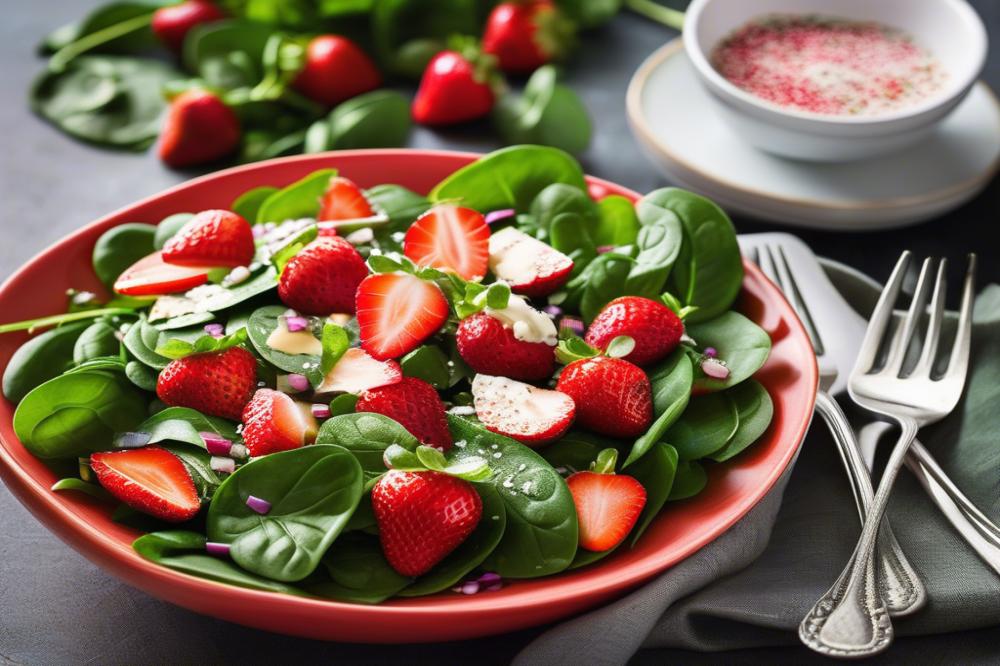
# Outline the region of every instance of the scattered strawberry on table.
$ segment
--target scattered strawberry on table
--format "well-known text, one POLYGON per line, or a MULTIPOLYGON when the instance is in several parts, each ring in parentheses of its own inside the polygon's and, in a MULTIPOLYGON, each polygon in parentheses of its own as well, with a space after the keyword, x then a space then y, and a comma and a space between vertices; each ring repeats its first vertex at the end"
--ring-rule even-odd
POLYGON ((771 407, 767 391, 751 377, 767 359, 768 334, 730 308, 743 281, 742 264, 732 225, 714 203, 681 189, 656 190, 632 206, 634 236, 613 247, 597 246, 622 220, 603 217, 576 162, 564 152, 537 146, 517 146, 484 157, 449 176, 426 195, 392 184, 356 183, 333 169, 320 170, 282 188, 261 187, 240 196, 229 209, 177 211, 159 224, 112 227, 97 243, 117 252, 94 252, 95 271, 115 286, 111 298, 75 293, 68 314, 2 326, 7 331, 64 324, 41 335, 66 337, 62 345, 25 345, 4 372, 4 394, 18 401, 13 427, 22 444, 39 458, 79 464, 79 475, 56 485, 121 502, 129 511, 147 514, 170 530, 140 536, 135 550, 168 566, 181 566, 162 552, 210 553, 216 560, 184 559, 184 571, 268 589, 276 581, 303 594, 371 604, 396 595, 491 591, 518 579, 544 576, 591 564, 619 549, 643 546, 642 533, 657 514, 704 487, 706 466, 733 457, 764 433, 771 407), (59 376, 31 374, 43 352, 46 368, 70 368, 59 376), (690 242, 704 233, 717 240, 711 247, 690 242))

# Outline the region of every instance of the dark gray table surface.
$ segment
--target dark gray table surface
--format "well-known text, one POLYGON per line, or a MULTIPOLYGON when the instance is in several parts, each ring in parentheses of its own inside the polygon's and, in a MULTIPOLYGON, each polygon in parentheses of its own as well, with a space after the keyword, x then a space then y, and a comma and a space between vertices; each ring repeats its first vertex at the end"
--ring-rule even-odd
MULTIPOLYGON (((0 664, 145 663, 270 663, 292 658, 347 663, 505 663, 538 632, 534 630, 466 643, 417 646, 371 646, 331 644, 281 637, 198 616, 129 589, 60 542, 28 514, 4 487, 0 487, 0 664), (197 652, 131 630, 130 617, 154 613, 173 634, 189 634, 197 652)), ((78 227, 110 211, 191 176, 166 171, 153 156, 107 152, 73 142, 29 114, 24 93, 43 62, 33 54, 36 40, 50 29, 79 17, 93 3, 86 0, 40 0, 5 3, 0 29, 0 130, 0 230, 0 280, 44 247, 78 227)), ((568 72, 568 82, 581 93, 595 120, 595 140, 582 160, 587 171, 643 192, 667 184, 641 155, 627 127, 623 96, 631 73, 648 54, 675 34, 627 14, 603 30, 587 35, 568 72)), ((975 200, 940 219, 910 229, 862 234, 797 231, 817 252, 852 265, 882 281, 902 249, 947 255, 958 261, 972 249, 980 253, 983 281, 1000 282, 1000 246, 996 241, 997 182, 975 200)), ((963 657, 986 663, 996 657, 1000 631, 985 630, 961 635, 907 639, 891 652, 885 663, 920 663, 928 653, 945 660, 948 645, 964 644, 963 657)), ((410 144, 415 147, 487 151, 497 146, 482 126, 472 126, 444 132, 415 131, 410 144)), ((805 650, 785 649, 728 655, 670 654, 684 663, 732 663, 745 658, 774 663, 802 663, 811 657, 805 650)), ((995 41, 1000 40, 1000 1, 973 0, 995 41)), ((1000 49, 992 49, 983 79, 1000 90, 1000 49)), ((736 217, 740 232, 771 230, 775 225, 736 217)), ((639 655, 639 663, 659 661, 664 655, 639 655)))

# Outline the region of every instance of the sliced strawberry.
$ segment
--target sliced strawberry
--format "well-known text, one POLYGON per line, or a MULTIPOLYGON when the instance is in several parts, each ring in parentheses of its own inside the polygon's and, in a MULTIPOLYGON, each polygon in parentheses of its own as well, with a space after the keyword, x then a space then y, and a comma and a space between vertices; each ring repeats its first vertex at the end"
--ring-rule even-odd
POLYGON ((161 252, 157 251, 143 258, 124 271, 115 282, 114 291, 123 295, 136 296, 162 295, 187 291, 208 281, 208 273, 211 267, 181 266, 164 263, 161 252))
POLYGON ((573 422, 575 415, 575 404, 571 397, 558 391, 543 389, 507 378, 478 374, 472 383, 472 390, 477 418, 491 431, 510 437, 530 446, 537 446, 554 440, 563 435, 573 422))
POLYGON ((412 377, 403 377, 399 382, 364 392, 356 404, 355 411, 379 413, 396 421, 415 437, 425 444, 446 450, 452 446, 452 438, 447 425, 444 405, 435 389, 425 381, 412 377))
POLYGON ((360 331, 361 346, 375 358, 381 360, 399 357, 418 347, 421 343, 440 329, 447 319, 449 311, 447 300, 438 286, 409 274, 388 273, 371 275, 363 280, 357 290, 356 301, 357 318, 360 331))
POLYGON ((286 394, 270 389, 259 389, 245 408, 243 414, 243 437, 250 454, 255 457, 277 452, 298 448, 315 440, 318 427, 316 421, 307 405, 295 401, 286 394))
POLYGON ((496 277, 509 283, 513 291, 532 297, 543 297, 555 292, 567 281, 574 265, 572 259, 542 242, 512 227, 507 227, 493 234, 489 241, 489 267, 496 277))
POLYGON ((158 446, 112 452, 95 453, 90 456, 91 466, 102 486, 115 497, 134 509, 168 522, 182 522, 192 519, 200 509, 200 502, 197 490, 185 465, 173 454, 158 446))
POLYGON ((548 316, 529 307, 521 297, 511 295, 508 308, 498 312, 480 312, 461 321, 456 332, 457 348, 463 360, 475 371, 489 375, 499 375, 523 381, 537 381, 551 377, 555 369, 555 357, 557 330, 548 316), (532 323, 540 322, 551 329, 549 340, 533 341, 517 339, 517 327, 533 329, 532 323), (515 319, 513 315, 524 314, 525 319, 515 319))
POLYGON ((255 243, 251 226, 243 217, 231 211, 223 210, 207 210, 199 213, 180 229, 165 245, 162 251, 163 260, 168 263, 187 266, 237 267, 249 265, 253 260, 255 253, 255 243))
POLYGON ((349 348, 327 374, 315 392, 320 393, 344 393, 359 394, 365 391, 396 383, 402 380, 403 375, 399 365, 395 360, 378 361, 361 348, 349 348))
POLYGON ((256 376, 257 362, 253 355, 241 347, 233 347, 224 351, 197 354, 174 360, 162 370, 158 378, 156 392, 160 400, 168 405, 188 407, 210 415, 238 421, 243 413, 243 409, 252 396, 257 384, 256 376))
POLYGON ((488 267, 490 231, 482 214, 475 210, 443 203, 434 207, 419 217, 407 231, 404 242, 404 254, 418 265, 453 271, 466 280, 480 280, 485 276, 488 267))
POLYGON ((633 527, 646 503, 646 490, 634 477, 585 471, 572 474, 567 481, 578 514, 580 547, 597 552, 609 551, 623 541, 633 527))
POLYGON ((321 199, 321 207, 317 219, 321 236, 338 236, 338 229, 351 229, 388 222, 388 217, 373 206, 362 189, 352 181, 344 177, 332 177, 328 187, 321 199))
POLYGON ((355 294, 359 285, 368 273, 367 265, 356 249, 345 239, 338 237, 325 237, 313 241, 292 258, 286 265, 279 280, 278 295, 282 302, 297 311, 313 315, 324 316, 336 313, 352 313, 355 305, 355 294))

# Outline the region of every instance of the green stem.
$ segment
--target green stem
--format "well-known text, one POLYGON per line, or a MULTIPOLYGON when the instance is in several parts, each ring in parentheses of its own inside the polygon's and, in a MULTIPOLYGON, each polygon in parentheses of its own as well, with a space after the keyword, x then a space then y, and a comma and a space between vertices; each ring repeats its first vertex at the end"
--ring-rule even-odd
POLYGON ((71 61, 82 54, 116 39, 145 28, 151 24, 153 15, 151 13, 135 17, 112 25, 83 37, 67 45, 54 54, 51 58, 49 64, 50 69, 58 71, 62 69, 71 61))
POLYGON ((683 28, 685 13, 681 11, 670 8, 659 4, 653 0, 624 0, 624 5, 634 12, 663 25, 681 31, 683 28))
POLYGON ((30 320, 0 325, 0 334, 23 330, 32 331, 37 328, 52 326, 110 315, 116 315, 133 314, 134 310, 127 308, 104 308, 56 315, 30 320))

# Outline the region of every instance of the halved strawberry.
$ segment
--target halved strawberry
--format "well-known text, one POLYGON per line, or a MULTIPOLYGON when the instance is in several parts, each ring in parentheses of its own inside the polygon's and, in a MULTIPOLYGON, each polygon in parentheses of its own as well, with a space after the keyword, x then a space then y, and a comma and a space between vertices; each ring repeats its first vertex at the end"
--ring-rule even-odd
POLYGON ((614 548, 628 535, 645 505, 647 496, 645 488, 633 477, 613 474, 613 470, 609 473, 594 471, 584 471, 573 474, 566 481, 575 503, 579 524, 579 542, 581 547, 589 551, 602 552, 614 548))
POLYGON ((476 415, 486 428, 494 432, 510 437, 530 446, 543 444, 554 440, 564 434, 575 418, 575 404, 571 397, 558 391, 543 389, 507 378, 478 374, 471 383, 476 415))
POLYGON ((362 394, 355 407, 356 412, 370 412, 382 414, 396 421, 415 437, 425 444, 446 450, 452 446, 452 438, 448 428, 444 405, 437 392, 429 383, 414 377, 403 377, 399 382, 366 391, 362 394))
POLYGON ((555 370, 555 355, 557 336, 555 326, 548 316, 529 307, 521 296, 511 295, 508 307, 500 311, 480 312, 461 321, 456 332, 456 346, 463 360, 476 372, 491 375, 498 375, 524 381, 536 381, 550 378, 555 370), (547 339, 519 339, 518 335, 524 328, 532 334, 540 330, 551 337, 547 339))
POLYGON ((286 394, 270 389, 259 389, 245 408, 243 414, 243 439, 252 457, 256 457, 276 452, 294 449, 315 441, 318 428, 316 421, 307 405, 297 402, 286 394))
POLYGON ((164 246, 162 252, 163 260, 168 263, 187 266, 235 267, 248 265, 252 262, 255 254, 255 243, 251 226, 243 217, 231 211, 223 210, 206 210, 197 214, 174 235, 164 246))
POLYGON ((423 341, 438 331, 447 319, 449 311, 447 300, 438 286, 409 274, 395 273, 368 275, 357 288, 356 301, 357 318, 360 331, 361 346, 376 359, 383 360, 399 357, 418 347, 423 341))
POLYGON ((403 379, 402 369, 395 360, 378 361, 361 348, 349 348, 326 375, 316 391, 318 393, 346 393, 359 394, 367 390, 397 383, 403 379))
POLYGON ((321 198, 319 213, 317 217, 320 235, 337 235, 337 229, 375 224, 388 221, 387 216, 376 210, 360 187, 352 181, 344 177, 336 176, 331 179, 327 189, 321 198))
POLYGON ((192 519, 200 509, 200 502, 197 490, 185 465, 173 454, 158 446, 111 452, 95 453, 90 456, 90 464, 100 484, 112 495, 132 508, 169 522, 182 522, 192 519))
POLYGON ((566 282, 574 265, 572 259, 542 242, 512 227, 507 227, 493 234, 489 241, 489 268, 496 277, 509 283, 514 292, 533 297, 543 297, 555 292, 566 282))
POLYGON ((123 272, 116 280, 113 289, 119 294, 133 296, 142 296, 159 295, 184 292, 207 282, 210 267, 183 266, 168 264, 163 261, 161 252, 157 251, 141 259, 123 272))
POLYGON ((490 231, 482 214, 475 210, 448 204, 439 204, 420 216, 407 231, 404 242, 404 254, 418 265, 453 271, 465 280, 478 280, 484 277, 488 269, 490 231))
POLYGON ((244 407, 252 396, 257 383, 257 362, 253 355, 241 347, 233 347, 221 352, 212 352, 196 354, 172 361, 158 376, 156 391, 160 400, 170 406, 188 407, 212 415, 236 421, 240 419, 244 407))

